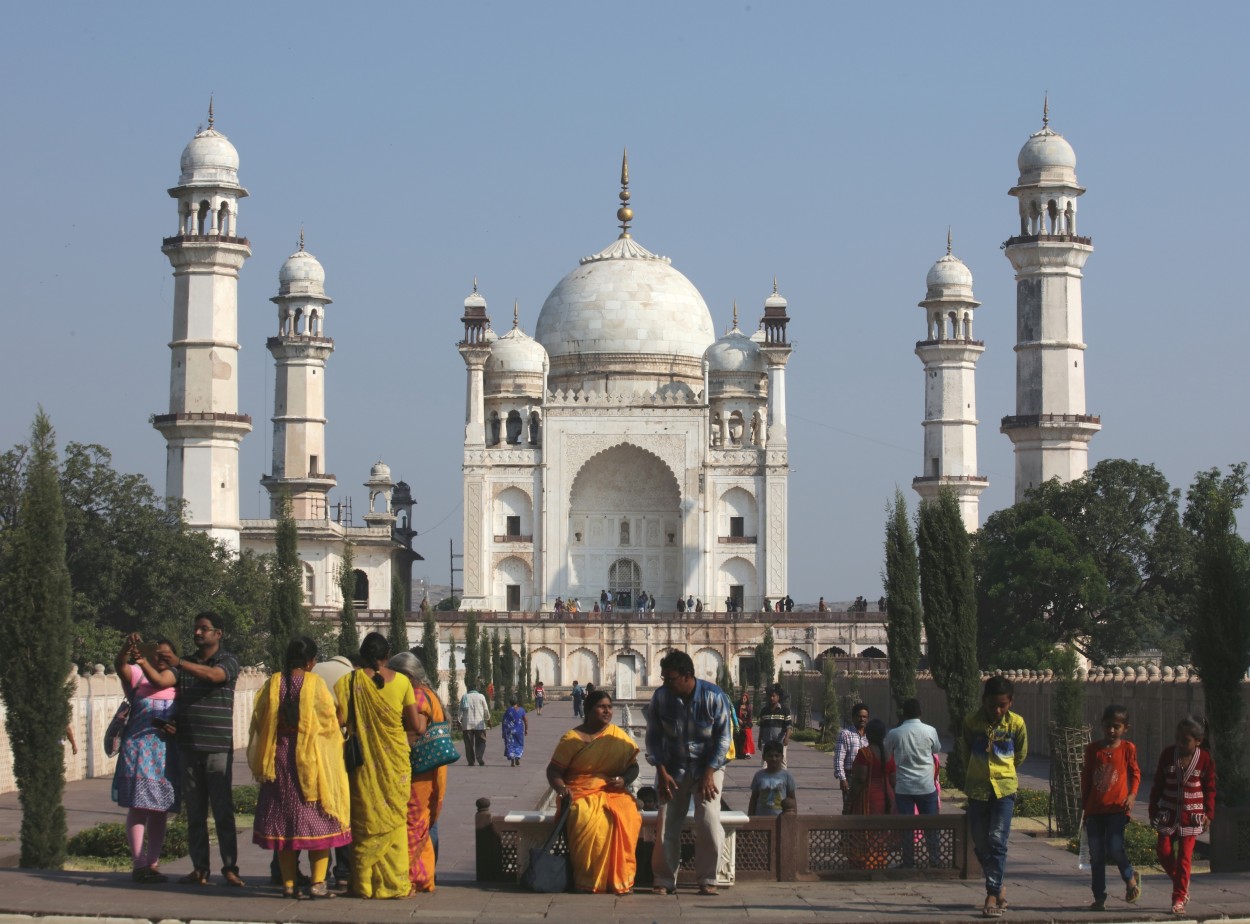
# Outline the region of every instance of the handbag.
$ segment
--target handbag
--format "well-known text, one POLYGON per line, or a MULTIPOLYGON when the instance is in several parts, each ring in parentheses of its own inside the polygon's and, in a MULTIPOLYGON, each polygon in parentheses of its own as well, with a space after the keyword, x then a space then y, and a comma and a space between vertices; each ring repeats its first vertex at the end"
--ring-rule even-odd
POLYGON ((413 745, 410 750, 411 773, 415 776, 456 762, 460 757, 451 736, 450 722, 429 723, 425 732, 413 745))
POLYGON ((345 736, 343 747, 344 763, 348 772, 354 771, 365 763, 365 759, 362 745, 356 733, 354 700, 356 680, 356 674, 353 673, 349 698, 349 706, 345 736))
POLYGON ((121 739, 128 724, 131 712, 131 701, 127 698, 118 707, 106 730, 104 738, 104 750, 107 757, 113 757, 119 752, 121 739))
POLYGON ((567 855, 557 855, 553 853, 554 846, 564 828, 569 813, 566 805, 559 816, 552 832, 542 847, 529 849, 529 864, 522 878, 523 884, 532 891, 542 893, 564 892, 568 890, 571 878, 571 869, 567 855))

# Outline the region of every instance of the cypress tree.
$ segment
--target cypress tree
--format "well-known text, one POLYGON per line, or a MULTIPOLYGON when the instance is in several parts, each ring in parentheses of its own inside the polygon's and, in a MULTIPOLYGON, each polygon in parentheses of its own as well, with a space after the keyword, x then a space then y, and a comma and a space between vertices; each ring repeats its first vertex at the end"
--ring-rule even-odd
POLYGON ((532 692, 535 681, 530 675, 531 671, 530 657, 523 628, 521 634, 519 662, 519 684, 520 698, 523 704, 529 707, 533 702, 533 696, 532 692))
POLYGON ((491 674, 495 690, 493 705, 496 709, 501 706, 503 694, 503 670, 501 654, 501 645, 498 627, 494 627, 490 634, 489 661, 491 668, 491 674))
POLYGON ((308 634, 308 618, 304 603, 303 580, 303 568, 298 552, 298 531, 292 514, 289 495, 283 494, 276 530, 276 551, 269 611, 269 634, 266 650, 266 662, 271 671, 280 671, 290 639, 308 634))
POLYGON ((449 640, 450 651, 449 664, 449 671, 447 685, 447 699, 448 721, 456 722, 454 716, 458 708, 460 697, 460 687, 457 674, 456 641, 453 633, 449 640))
POLYGON ((491 655, 490 634, 489 630, 484 626, 479 629, 478 641, 479 651, 478 656, 481 675, 481 684, 478 689, 485 697, 489 687, 498 685, 492 668, 494 667, 491 655))
POLYGON ((974 573, 969 539, 953 492, 944 489, 935 500, 923 502, 920 507, 917 534, 921 594, 929 663, 935 682, 945 692, 949 717, 949 730, 957 742, 948 762, 948 774, 962 788, 967 764, 967 754, 962 735, 962 721, 978 705, 980 676, 977 661, 977 621, 974 573))
POLYGON ((345 543, 342 562, 339 571, 339 587, 342 600, 338 653, 349 658, 358 656, 360 645, 355 616, 355 605, 356 577, 354 567, 354 546, 350 541, 345 543))
POLYGON ((762 691, 772 684, 775 678, 775 647, 772 629, 770 625, 766 627, 762 643, 756 647, 756 662, 759 674, 755 698, 755 711, 758 715, 763 705, 767 700, 762 691))
POLYGON ((1218 801, 1225 806, 1250 805, 1250 769, 1245 762, 1246 708, 1242 693, 1243 680, 1250 665, 1250 545, 1237 532, 1236 514, 1248 492, 1246 464, 1239 463, 1223 476, 1217 468, 1198 473, 1188 492, 1184 524, 1193 534, 1192 583, 1188 639, 1204 691, 1211 746, 1219 774, 1218 801))
POLYGON ((405 595, 402 580, 396 575, 392 577, 390 605, 390 622, 389 639, 393 653, 408 650, 409 646, 405 602, 405 595))
POLYGON ((16 521, 4 531, 0 555, 0 646, 0 692, 6 708, 6 726, 11 745, 22 816, 20 831, 20 866, 29 868, 60 869, 66 854, 67 824, 62 802, 65 767, 61 741, 70 717, 70 684, 65 680, 71 665, 72 628, 70 575, 66 562, 65 516, 59 480, 54 430, 41 408, 33 423, 16 521))
POLYGON ((799 729, 807 729, 810 715, 810 695, 807 684, 805 671, 801 668, 796 672, 797 688, 795 699, 795 705, 793 718, 794 726, 799 729))
POLYGON ((820 739, 822 743, 835 743, 841 727, 841 710, 836 675, 836 662, 831 658, 825 658, 822 667, 823 686, 821 732, 820 739))
POLYGON ((501 659, 501 667, 503 680, 502 701, 505 706, 510 705, 510 700, 516 690, 516 674, 517 662, 516 655, 511 646, 511 640, 510 629, 505 629, 501 659))
POLYGON ((422 650, 422 663, 432 686, 437 688, 438 682, 438 651, 439 647, 438 628, 432 609, 425 613, 423 621, 423 629, 420 643, 422 650))
POLYGON ((465 633, 463 667, 466 688, 472 686, 484 692, 484 685, 480 685, 481 667, 479 658, 478 627, 475 612, 469 612, 467 619, 465 633))
POLYGON ((893 504, 889 506, 885 530, 885 551, 886 629, 889 657, 889 684, 897 721, 901 721, 901 704, 916 695, 916 675, 920 658, 922 626, 918 556, 915 537, 907 513, 907 506, 902 492, 896 488, 893 504))

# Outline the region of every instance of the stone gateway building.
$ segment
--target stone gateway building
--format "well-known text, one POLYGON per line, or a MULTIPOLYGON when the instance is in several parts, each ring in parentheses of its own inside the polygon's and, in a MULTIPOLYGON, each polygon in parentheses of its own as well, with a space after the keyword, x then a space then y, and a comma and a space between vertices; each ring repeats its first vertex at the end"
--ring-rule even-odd
POLYGON ((784 369, 791 353, 786 300, 775 290, 766 300, 759 330, 749 336, 738 329, 736 305, 731 330, 717 340, 709 310, 695 286, 663 257, 650 252, 631 237, 627 159, 622 166, 620 234, 609 246, 585 258, 555 286, 541 309, 533 338, 524 333, 514 308, 512 329, 497 336, 476 286, 464 305, 464 338, 458 347, 468 368, 464 446, 464 608, 489 611, 550 610, 558 598, 588 610, 602 601, 634 610, 654 596, 657 610, 670 611, 689 598, 711 610, 754 610, 787 592, 787 450, 784 369))

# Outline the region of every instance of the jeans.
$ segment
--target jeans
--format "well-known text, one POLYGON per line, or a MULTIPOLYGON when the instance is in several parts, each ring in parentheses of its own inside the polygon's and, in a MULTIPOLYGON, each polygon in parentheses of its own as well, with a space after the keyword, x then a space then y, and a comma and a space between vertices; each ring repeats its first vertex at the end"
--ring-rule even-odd
MULTIPOLYGON (((936 790, 927 794, 913 794, 895 793, 896 813, 902 815, 938 815, 938 795, 936 790)), ((938 866, 940 850, 940 832, 928 829, 925 833, 927 849, 927 866, 933 868, 938 866)), ((904 831, 903 858, 903 866, 909 868, 914 866, 914 847, 916 840, 916 831, 904 831)))
POLYGON ((1015 794, 984 800, 969 799, 967 803, 968 821, 975 854, 983 869, 987 896, 1001 897, 1008 841, 1015 802, 1015 794))
POLYGON ((222 872, 238 873, 237 859, 238 855, 237 836, 232 797, 232 752, 204 752, 181 748, 180 754, 183 770, 183 796, 187 812, 189 849, 194 870, 208 872, 211 868, 207 819, 210 806, 213 815, 222 863, 222 872))
POLYGON ((484 759, 486 740, 486 733, 485 729, 473 730, 463 730, 463 741, 469 767, 478 764, 484 765, 484 759))
POLYGON ((1108 858, 1115 862, 1124 881, 1129 882, 1134 878, 1134 870, 1126 855, 1124 836, 1128 816, 1122 813, 1087 815, 1085 822, 1089 848, 1093 897, 1100 901, 1106 900, 1106 863, 1108 858))

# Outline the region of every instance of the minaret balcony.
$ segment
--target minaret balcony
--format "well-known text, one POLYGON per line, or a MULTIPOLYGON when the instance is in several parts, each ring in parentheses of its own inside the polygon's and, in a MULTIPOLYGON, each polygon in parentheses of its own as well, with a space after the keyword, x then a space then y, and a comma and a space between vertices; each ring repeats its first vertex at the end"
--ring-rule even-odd
POLYGON ((1015 443, 1032 439, 1087 442, 1101 429, 1101 419, 1098 415, 1049 413, 1051 414, 1019 415, 1003 417, 1000 426, 1000 432, 1004 433, 1015 443))
POLYGON ((233 413, 215 412, 177 412, 167 414, 153 415, 150 419, 153 426, 160 431, 186 431, 187 436, 202 435, 236 434, 239 438, 252 430, 252 419, 250 415, 233 413))
POLYGON ((1047 243, 1073 243, 1092 247, 1092 237, 1069 234, 1037 234, 1035 235, 1019 235, 1011 237, 1004 242, 1003 247, 1009 247, 1020 244, 1047 243))
POLYGON ((984 348, 985 342, 982 340, 978 340, 962 338, 943 338, 918 341, 916 343, 916 349, 927 347, 940 346, 984 348))
POLYGON ((262 475, 260 482, 267 490, 274 491, 285 487, 291 490, 292 496, 306 490, 319 489, 329 490, 337 485, 337 478, 336 474, 316 472, 295 476, 262 475))
POLYGON ((757 545, 757 536, 717 536, 718 544, 745 545, 757 545))
POLYGON ((216 234, 184 234, 171 237, 162 238, 162 247, 169 247, 186 244, 229 244, 250 247, 249 238, 216 234))
POLYGON ((988 485, 988 477, 983 475, 940 475, 936 476, 915 476, 912 481, 913 485, 922 484, 949 483, 967 483, 988 485))

